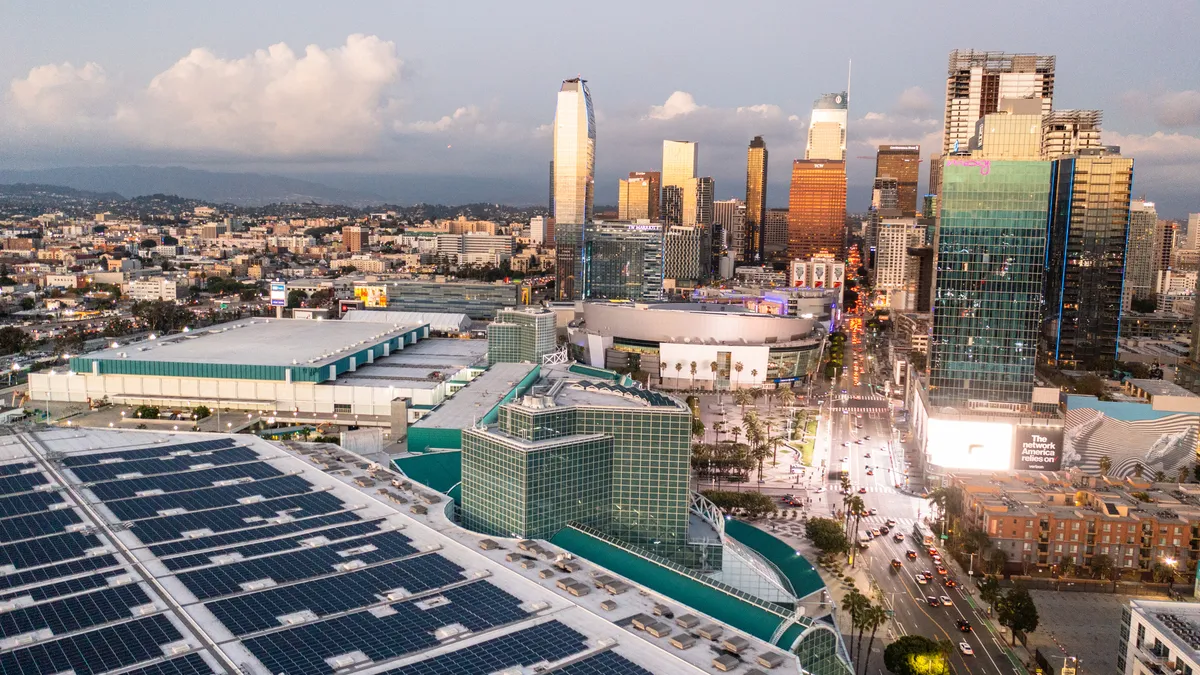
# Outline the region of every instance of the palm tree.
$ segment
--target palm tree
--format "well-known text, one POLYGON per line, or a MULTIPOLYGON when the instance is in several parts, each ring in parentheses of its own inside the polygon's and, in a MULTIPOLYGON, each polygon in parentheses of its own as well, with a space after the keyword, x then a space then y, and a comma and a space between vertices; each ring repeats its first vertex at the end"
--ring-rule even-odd
POLYGON ((752 396, 749 390, 739 389, 735 389, 734 394, 734 400, 735 404, 741 406, 743 417, 745 414, 745 407, 752 402, 752 396))
POLYGON ((678 385, 678 381, 681 372, 683 368, 683 362, 676 362, 674 368, 677 374, 676 381, 676 388, 678 385))
POLYGON ((738 425, 735 425, 727 431, 734 437, 735 446, 737 444, 739 436, 743 433, 742 427, 738 425))
POLYGON ((751 372, 752 380, 756 381, 758 371, 756 370, 758 369, 752 369, 751 372))
POLYGON ((1136 462, 1132 472, 1134 477, 1138 478, 1142 478, 1144 471, 1144 466, 1140 462, 1136 462))
POLYGON ((717 361, 713 360, 710 364, 710 369, 712 373, 713 377, 713 390, 716 391, 718 390, 717 384, 718 380, 717 375, 719 368, 717 361))
POLYGON ((690 361, 691 389, 694 390, 695 388, 695 377, 697 373, 697 361, 690 361))
POLYGON ((735 362, 734 369, 738 376, 735 380, 735 390, 740 386, 740 374, 744 368, 743 362, 735 362))
POLYGON ((1160 470, 1155 472, 1154 477, 1154 482, 1158 483, 1166 481, 1166 475, 1164 471, 1160 470))
MULTIPOLYGON (((861 618, 868 610, 871 604, 868 598, 857 591, 858 590, 852 590, 843 597, 843 608, 850 614, 852 627, 851 635, 853 638, 853 629, 861 627, 861 618)), ((853 661, 855 657, 852 653, 851 660, 853 661)))
POLYGON ((1112 467, 1112 460, 1107 454, 1102 456, 1099 460, 1099 468, 1102 476, 1107 476, 1112 467))
POLYGON ((659 364, 660 376, 660 381, 659 386, 662 387, 663 385, 663 381, 665 378, 665 371, 668 365, 660 358, 659 364))
POLYGON ((862 674, 865 675, 869 672, 869 664, 871 657, 871 651, 875 638, 877 629, 887 621, 888 617, 887 612, 882 606, 872 605, 865 611, 862 621, 863 629, 870 629, 871 633, 865 656, 859 649, 859 657, 862 662, 862 674))
POLYGON ((772 454, 773 466, 778 466, 777 453, 779 444, 786 441, 787 439, 779 434, 770 438, 768 442, 770 443, 773 451, 772 454))
MULTIPOLYGON (((858 535, 862 517, 865 515, 865 505, 861 498, 857 494, 850 499, 850 509, 853 511, 855 520, 854 525, 854 532, 853 536, 850 540, 852 545, 858 540, 858 535)), ((857 561, 857 556, 853 557, 850 565, 854 567, 857 561)))
POLYGON ((778 395, 780 405, 785 407, 790 408, 795 404, 796 400, 795 393, 789 388, 786 388, 779 390, 778 395))
POLYGON ((720 435, 723 430, 724 422, 719 420, 713 422, 712 428, 715 436, 715 441, 719 446, 720 442, 720 435))

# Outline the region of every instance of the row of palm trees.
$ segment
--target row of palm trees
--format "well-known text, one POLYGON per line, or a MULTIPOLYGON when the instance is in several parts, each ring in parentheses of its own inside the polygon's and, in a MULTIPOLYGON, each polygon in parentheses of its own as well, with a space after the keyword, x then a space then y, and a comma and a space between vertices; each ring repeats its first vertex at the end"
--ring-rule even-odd
MULTIPOLYGON (((686 364, 681 361, 676 362, 673 367, 676 373, 676 380, 682 377, 683 370, 687 367, 691 380, 691 390, 695 389, 695 379, 700 369, 700 364, 693 360, 686 364)), ((742 390, 739 385, 740 375, 746 368, 741 361, 734 363, 733 368, 737 375, 734 380, 734 392, 742 390)), ((719 366, 718 362, 714 360, 709 363, 709 368, 713 376, 715 390, 719 366)), ((659 360, 660 381, 664 378, 668 365, 665 360, 659 360)), ((750 373, 752 380, 756 380, 759 372, 756 368, 751 368, 750 373)))
MULTIPOLYGON (((757 463, 759 481, 763 480, 765 459, 770 455, 773 459, 773 463, 777 463, 777 455, 778 445, 786 440, 782 435, 769 435, 769 427, 763 423, 757 412, 752 411, 743 415, 742 426, 753 457, 757 463)), ((730 431, 734 436, 736 440, 739 427, 735 425, 730 431)))
POLYGON ((876 637, 877 629, 887 622, 888 618, 887 611, 883 606, 872 604, 869 598, 855 590, 851 590, 843 599, 843 608, 849 612, 851 617, 851 660, 856 666, 856 675, 860 672, 864 675, 869 672, 869 664, 871 657, 871 650, 876 637), (865 654, 862 650, 862 643, 864 635, 867 631, 871 632, 865 654), (854 639, 854 630, 857 630, 857 640, 854 639))
POLYGON ((853 535, 848 537, 848 544, 847 555, 852 567, 856 564, 857 556, 853 552, 857 544, 861 519, 867 515, 865 504, 860 496, 851 492, 851 480, 846 474, 841 477, 843 496, 843 532, 849 532, 850 519, 853 518, 854 522, 853 535))

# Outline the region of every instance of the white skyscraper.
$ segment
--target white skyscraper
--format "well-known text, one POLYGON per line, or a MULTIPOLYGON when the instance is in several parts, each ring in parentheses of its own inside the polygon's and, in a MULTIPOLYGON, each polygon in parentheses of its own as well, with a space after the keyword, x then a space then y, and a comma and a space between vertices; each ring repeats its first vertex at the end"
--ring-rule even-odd
POLYGON ((596 131, 592 100, 585 80, 575 78, 564 81, 558 95, 554 129, 554 217, 557 224, 581 224, 592 221, 594 192, 596 131))
POLYGON ((846 92, 839 92, 824 95, 814 103, 806 146, 805 160, 833 160, 844 161, 846 157, 846 138, 848 118, 848 96, 846 92))

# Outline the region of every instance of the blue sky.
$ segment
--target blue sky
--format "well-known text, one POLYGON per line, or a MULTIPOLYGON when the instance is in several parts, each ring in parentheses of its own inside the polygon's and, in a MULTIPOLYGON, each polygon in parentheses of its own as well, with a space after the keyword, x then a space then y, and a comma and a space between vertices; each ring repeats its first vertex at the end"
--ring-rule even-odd
MULTIPOLYGON (((385 174, 419 182, 421 176, 506 177, 512 181, 512 203, 543 199, 555 95, 560 80, 578 75, 588 78, 598 112, 597 201, 614 203, 617 178, 630 170, 657 169, 662 138, 687 138, 701 143, 700 172, 715 176, 719 199, 742 193, 745 145, 754 134, 764 134, 771 152, 771 203, 784 201, 790 159, 799 156, 810 105, 819 94, 845 87, 847 62, 852 57, 850 206, 862 206, 873 163, 859 159, 880 142, 920 142, 931 152, 940 138, 946 56, 953 47, 1057 54, 1056 107, 1104 109, 1106 142, 1121 144, 1138 162, 1136 191, 1159 201, 1170 216, 1200 209, 1200 61, 1193 44, 1200 29, 1200 4, 1193 0, 975 3, 969 2, 655 2, 651 3, 461 2, 115 2, 109 3, 6 0, 0 10, 7 37, 0 44, 0 168, 122 164, 165 164, 315 176, 385 174)), ((475 198, 465 180, 462 202, 475 198)))

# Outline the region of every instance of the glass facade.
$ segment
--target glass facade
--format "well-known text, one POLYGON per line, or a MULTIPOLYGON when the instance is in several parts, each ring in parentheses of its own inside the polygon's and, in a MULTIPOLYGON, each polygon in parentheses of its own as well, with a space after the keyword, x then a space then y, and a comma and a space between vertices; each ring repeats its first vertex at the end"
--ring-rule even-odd
POLYGON ((898 206, 903 217, 912 217, 916 215, 918 204, 918 186, 920 162, 920 145, 880 145, 877 154, 876 177, 894 178, 897 182, 898 206))
POLYGON ((555 351, 557 345, 556 330, 556 316, 554 312, 541 308, 511 308, 497 312, 495 321, 488 326, 488 352, 489 364, 505 362, 510 363, 527 362, 537 364, 541 363, 542 357, 555 351))
POLYGON ((415 312, 437 312, 460 313, 477 320, 490 320, 500 308, 521 304, 521 287, 519 283, 494 283, 454 281, 450 282, 416 281, 402 280, 387 283, 387 297, 392 308, 415 312))
POLYGON ((760 262, 764 257, 766 213, 766 193, 767 187, 768 153, 765 142, 761 136, 756 136, 750 143, 747 153, 747 171, 744 228, 742 238, 742 248, 738 252, 740 259, 747 263, 760 262))
POLYGON ((1126 253, 1122 305, 1129 309, 1134 298, 1144 299, 1154 297, 1156 282, 1155 278, 1158 266, 1156 255, 1157 214, 1155 204, 1141 200, 1133 200, 1130 205, 1130 217, 1126 253))
POLYGON ((584 80, 576 78, 564 81, 558 94, 553 141, 554 199, 554 216, 557 223, 585 223, 592 220, 594 188, 596 127, 590 92, 584 80))
POLYGON ((937 272, 930 365, 930 397, 936 406, 955 406, 977 401, 1031 403, 1041 310, 1050 196, 1050 163, 1041 161, 997 161, 950 158, 943 169, 940 227, 937 240, 937 272))
POLYGON ((578 223, 555 223, 556 296, 559 301, 571 301, 581 299, 584 288, 584 275, 585 265, 583 247, 584 243, 585 225, 578 223))
POLYGON ((642 178, 619 179, 618 206, 618 219, 623 220, 651 219, 651 186, 649 180, 642 178))
POLYGON ((822 160, 817 161, 795 160, 793 164, 789 198, 788 221, 788 254, 791 259, 806 260, 818 254, 831 254, 840 259, 844 249, 846 209, 846 177, 844 161, 822 160))
POLYGON ((1103 368, 1102 359, 1116 359, 1122 302, 1122 287, 1133 175, 1133 159, 1109 155, 1062 158, 1054 163, 1052 197, 1053 208, 1045 269, 1045 335, 1049 338, 1045 355, 1060 367, 1091 369, 1103 368))
POLYGON ((663 228, 660 224, 644 225, 621 223, 594 223, 587 228, 583 253, 584 276, 583 298, 595 299, 662 300, 664 271, 663 248, 663 228))

